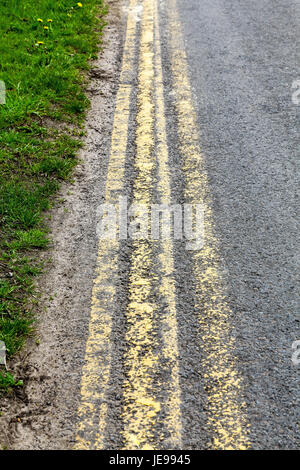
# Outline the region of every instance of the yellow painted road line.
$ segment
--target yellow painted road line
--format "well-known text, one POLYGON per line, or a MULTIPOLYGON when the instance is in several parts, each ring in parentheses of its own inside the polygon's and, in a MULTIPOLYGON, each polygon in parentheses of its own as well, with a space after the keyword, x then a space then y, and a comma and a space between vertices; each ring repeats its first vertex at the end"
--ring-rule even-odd
MULTIPOLYGON (((107 414, 106 393, 110 375, 111 353, 111 342, 112 318, 116 294, 115 284, 117 279, 119 242, 115 240, 99 240, 95 279, 92 292, 89 334, 86 346, 85 363, 82 373, 81 390, 81 401, 78 412, 79 420, 75 449, 102 449, 104 445, 104 438, 107 414)), ((127 23, 127 27, 119 89, 117 94, 110 153, 105 192, 105 203, 116 204, 123 187, 124 172, 127 144, 131 87, 128 83, 133 72, 136 37, 136 18, 130 14, 130 9, 135 9, 138 0, 131 0, 127 23)))
POLYGON ((180 24, 177 11, 176 0, 169 0, 167 7, 169 17, 171 65, 178 126, 178 137, 181 153, 184 159, 183 168, 186 183, 185 196, 186 203, 203 204, 205 211, 205 244, 202 250, 193 252, 193 264, 200 328, 205 353, 205 357, 201 367, 205 375, 205 390, 207 390, 208 428, 213 437, 213 448, 218 449, 245 449, 249 447, 247 417, 246 408, 243 398, 243 385, 237 369, 234 353, 234 341, 230 333, 230 320, 232 313, 226 299, 220 268, 218 242, 215 233, 207 176, 204 166, 204 162, 199 145, 199 136, 197 128, 197 121, 188 74, 187 61, 180 24))
MULTIPOLYGON (((164 426, 171 436, 169 440, 169 448, 173 449, 177 448, 181 450, 182 442, 181 400, 179 376, 178 330, 177 325, 176 296, 174 278, 174 262, 173 243, 172 239, 163 239, 160 258, 162 277, 160 287, 160 291, 168 306, 161 316, 162 332, 164 345, 162 353, 167 362, 171 377, 169 385, 168 396, 168 400, 165 405, 166 411, 164 426)), ((164 98, 160 36, 158 16, 158 7, 157 0, 155 0, 154 14, 155 30, 155 68, 156 72, 155 79, 156 115, 156 132, 157 146, 158 176, 159 179, 157 187, 159 194, 161 204, 171 205, 171 189, 169 167, 169 156, 167 142, 164 98)))
MULTIPOLYGON (((126 316, 128 327, 126 338, 129 348, 125 355, 125 365, 127 376, 124 386, 124 408, 123 412, 124 428, 124 449, 159 449, 162 444, 171 448, 181 448, 181 428, 180 393, 178 371, 177 323, 176 316, 175 289, 173 276, 174 268, 172 244, 170 240, 161 241, 159 261, 154 261, 154 246, 159 247, 159 243, 147 240, 135 240, 133 246, 129 279, 129 300, 126 316), (170 378, 168 384, 160 383, 158 387, 166 389, 168 400, 161 402, 157 396, 157 386, 153 379, 159 374, 161 360, 168 369, 170 378), (152 294, 156 286, 167 307, 161 313, 159 300, 152 294), (162 346, 155 330, 158 326, 162 329, 162 346), (160 414, 163 409, 165 418, 162 424, 160 414), (163 428, 156 436, 158 424, 163 428), (168 434, 168 442, 161 443, 168 434)), ((159 33, 156 12, 156 0, 144 0, 143 10, 140 52, 136 146, 136 159, 135 163, 137 172, 133 190, 133 202, 145 205, 150 208, 154 187, 154 173, 156 169, 155 148, 155 129, 157 133, 158 188, 162 202, 170 204, 170 184, 168 168, 168 152, 166 140, 159 33), (154 41, 154 25, 156 33, 154 41)))
MULTIPOLYGON (((150 240, 135 240, 133 244, 133 248, 129 278, 129 301, 126 313, 128 329, 126 333, 126 341, 128 345, 128 350, 125 355, 124 363, 127 374, 123 387, 124 407, 123 411, 124 429, 124 449, 149 449, 153 448, 154 435, 153 430, 161 405, 154 396, 152 377, 156 372, 159 358, 154 352, 156 341, 153 322, 157 306, 151 296, 154 279, 153 268, 153 254, 150 240)), ((151 204, 153 185, 153 174, 155 167, 155 162, 153 157, 154 143, 154 114, 153 91, 154 79, 153 56, 153 9, 152 2, 144 2, 141 26, 141 36, 138 81, 138 103, 136 141, 136 157, 135 164, 137 175, 134 182, 133 195, 133 203, 142 204, 148 208, 151 204)))

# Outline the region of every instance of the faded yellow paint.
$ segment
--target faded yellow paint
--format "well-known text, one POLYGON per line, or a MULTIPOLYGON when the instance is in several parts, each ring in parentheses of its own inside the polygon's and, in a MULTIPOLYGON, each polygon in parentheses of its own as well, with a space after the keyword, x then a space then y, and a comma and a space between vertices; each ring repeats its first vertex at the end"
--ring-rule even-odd
MULTIPOLYGON (((171 436, 165 444, 172 448, 181 448, 181 403, 179 377, 174 269, 173 244, 169 238, 158 242, 134 240, 130 263, 128 303, 125 314, 127 322, 126 340, 128 348, 124 356, 126 376, 123 386, 123 409, 121 417, 124 423, 124 449, 154 449, 159 447, 166 434, 171 436), (169 366, 170 375, 169 384, 153 383, 162 361, 169 366), (152 293, 157 289, 166 306, 161 313, 158 300, 152 293), (164 387, 167 393, 167 401, 159 399, 158 387, 164 387), (164 417, 163 428, 159 430, 162 413, 164 417), (154 260, 157 247, 160 253, 158 259, 154 260), (161 331, 158 339, 157 330, 160 326, 161 331)), ((213 436, 213 447, 217 449, 243 449, 248 447, 246 411, 242 396, 243 391, 234 356, 234 342, 230 334, 229 320, 232 313, 226 300, 220 269, 218 242, 215 235, 207 177, 198 142, 196 116, 192 101, 185 54, 174 0, 170 0, 169 6, 173 79, 176 103, 180 149, 184 159, 183 169, 186 181, 185 200, 191 203, 202 203, 205 208, 205 228, 206 242, 202 251, 192 253, 200 328, 206 357, 201 365, 208 392, 208 426, 213 436)), ((158 23, 157 0, 144 0, 139 60, 135 176, 133 187, 133 202, 150 206, 155 188, 155 171, 158 176, 157 188, 161 204, 171 204, 171 196, 163 87, 159 27, 158 23)), ((117 282, 119 241, 99 240, 96 275, 92 293, 91 314, 85 360, 82 377, 78 432, 75 449, 103 449, 107 414, 106 394, 110 376, 112 319, 116 294, 115 286, 117 282)), ((105 202, 115 204, 123 188, 126 149, 127 145, 131 88, 129 83, 133 76, 136 41, 136 19, 129 14, 119 90, 117 95, 110 155, 105 192, 105 202)), ((142 2, 131 0, 129 12, 142 2)))
MULTIPOLYGON (((115 285, 118 269, 118 256, 119 242, 111 240, 99 240, 96 273, 92 292, 90 321, 89 326, 89 334, 86 346, 85 363, 82 373, 81 390, 81 401, 78 412, 79 420, 75 449, 102 449, 104 445, 104 440, 107 411, 107 406, 105 398, 110 375, 111 355, 111 344, 112 316, 116 296, 115 285)), ((124 172, 127 143, 131 86, 126 83, 132 78, 136 36, 136 22, 133 16, 128 14, 127 27, 119 89, 117 94, 110 153, 105 192, 105 203, 117 204, 119 194, 123 187, 124 172)), ((130 0, 130 8, 136 8, 137 0, 130 0)))
POLYGON ((213 448, 218 449, 247 449, 249 445, 246 406, 243 399, 243 385, 237 369, 234 351, 234 341, 230 331, 230 319, 232 314, 225 295, 220 265, 220 258, 217 238, 215 234, 207 174, 204 167, 204 162, 199 145, 199 137, 197 127, 197 122, 188 75, 186 54, 184 49, 181 28, 177 13, 176 0, 169 0, 168 7, 170 38, 171 67, 177 115, 180 150, 184 160, 183 169, 186 184, 185 191, 185 202, 203 204, 205 211, 205 246, 201 251, 193 252, 193 267, 197 300, 197 307, 204 351, 204 359, 201 365, 201 370, 205 378, 205 390, 207 390, 208 428, 213 438, 213 448))
MULTIPOLYGON (((162 353, 168 364, 170 372, 170 378, 168 394, 168 400, 165 404, 166 414, 164 426, 171 436, 169 440, 169 448, 173 449, 182 447, 181 396, 179 378, 179 367, 178 334, 176 304, 176 292, 174 278, 174 263, 173 242, 171 238, 162 240, 162 244, 160 258, 162 276, 160 286, 160 292, 167 305, 167 309, 162 312, 160 317, 162 326, 163 348, 162 353)), ((162 66, 160 35, 158 16, 158 5, 156 0, 154 10, 155 34, 155 72, 156 122, 156 128, 158 172, 158 181, 157 188, 159 195, 160 203, 170 206, 172 202, 171 197, 171 188, 169 168, 169 156, 167 142, 162 66)))
MULTIPOLYGON (((151 300, 152 285, 154 281, 153 266, 153 254, 151 244, 148 240, 134 240, 129 277, 129 301, 126 313, 127 324, 126 341, 129 346, 125 354, 124 363, 127 372, 125 381, 123 385, 124 393, 124 406, 123 411, 124 431, 124 449, 142 449, 146 446, 151 448, 154 439, 153 426, 156 417, 160 410, 160 405, 153 396, 154 392, 151 378, 156 370, 158 358, 155 354, 154 347, 156 339, 153 329, 154 313, 158 306, 151 300)), ((155 166, 153 155, 154 145, 154 114, 153 91, 154 80, 153 57, 153 12, 151 15, 151 2, 145 2, 143 6, 142 26, 140 48, 138 82, 138 104, 136 142, 136 157, 135 164, 137 172, 133 189, 133 203, 140 204, 150 207, 153 188, 153 173, 155 166)))
MULTIPOLYGON (((123 417, 124 425, 124 449, 152 449, 159 448, 166 435, 170 436, 165 444, 171 448, 181 448, 181 428, 180 391, 178 371, 177 323, 176 314, 175 289, 173 274, 174 270, 172 242, 168 240, 156 243, 156 247, 160 246, 159 265, 154 273, 154 241, 138 240, 134 242, 129 279, 129 302, 126 314, 128 328, 125 341, 130 345, 125 355, 126 380, 124 384, 124 403, 123 417), (156 393, 153 380, 160 366, 159 362, 162 358, 169 368, 170 379, 168 384, 163 384, 167 392, 167 401, 161 402, 155 397, 156 393), (159 286, 159 292, 167 307, 160 314, 158 323, 157 316, 160 306, 153 294, 154 285, 159 286), (159 421, 162 407, 165 417, 159 437, 153 435, 159 421), (160 343, 155 329, 160 327, 162 331, 162 347, 160 352, 156 352, 160 343)), ((171 203, 164 109, 161 60, 159 31, 157 17, 157 3, 152 0, 144 0, 143 11, 140 52, 136 148, 136 159, 135 164, 137 172, 133 190, 133 202, 150 206, 154 189, 154 172, 156 168, 156 160, 154 155, 155 139, 157 140, 156 151, 157 155, 158 187, 161 202, 171 203)))

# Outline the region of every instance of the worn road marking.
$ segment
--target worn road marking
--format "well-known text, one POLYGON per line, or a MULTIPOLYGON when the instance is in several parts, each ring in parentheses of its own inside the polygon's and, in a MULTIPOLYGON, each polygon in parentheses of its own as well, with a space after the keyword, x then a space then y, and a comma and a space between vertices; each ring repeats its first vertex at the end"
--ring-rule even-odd
POLYGON ((176 0, 169 0, 167 7, 169 18, 171 66, 178 126, 178 133, 180 150, 184 160, 183 167, 186 185, 185 192, 185 203, 201 203, 205 208, 205 247, 201 250, 193 253, 193 266, 200 326, 205 352, 205 359, 201 365, 201 369, 205 375, 205 389, 208 393, 207 402, 209 412, 208 427, 213 436, 213 448, 218 449, 245 449, 249 447, 248 436, 248 428, 242 383, 237 370, 234 354, 234 341, 230 333, 230 318, 232 313, 226 299, 220 269, 218 242, 215 235, 207 177, 199 144, 199 137, 197 127, 197 122, 188 75, 187 61, 180 24, 177 12, 176 0))
MULTIPOLYGON (((177 316, 176 307, 176 295, 174 279, 174 262, 173 243, 172 239, 163 239, 160 258, 162 273, 161 285, 160 290, 162 295, 166 300, 168 307, 161 317, 163 341, 164 343, 163 354, 167 361, 170 372, 170 379, 168 395, 168 400, 166 404, 167 413, 166 411, 165 426, 171 435, 169 448, 173 449, 177 448, 181 449, 182 441, 181 404, 181 398, 179 378, 179 364, 177 316)), ((155 67, 156 71, 155 80, 156 110, 156 128, 158 171, 158 177, 159 179, 157 187, 160 197, 160 203, 170 206, 171 202, 171 189, 169 167, 169 156, 167 142, 163 82, 161 50, 157 0, 155 0, 154 16, 155 24, 155 67)))
MULTIPOLYGON (((122 415, 124 426, 123 436, 125 449, 143 449, 160 448, 162 441, 171 448, 181 448, 182 429, 181 424, 179 371, 173 249, 172 241, 168 239, 157 242, 146 240, 134 240, 129 277, 128 304, 125 314, 128 328, 125 335, 128 348, 124 356, 126 376, 123 386, 124 405, 122 415), (161 384, 153 379, 158 376, 161 362, 168 365, 169 382, 161 384), (158 388, 164 388, 168 397, 162 400, 158 388), (166 306, 160 311, 161 298, 166 306), (156 330, 160 325, 161 329, 159 339, 156 330), (158 248, 159 258, 154 259, 158 248)), ((248 447, 246 411, 242 396, 242 383, 237 371, 234 355, 234 342, 230 334, 229 320, 231 313, 225 297, 219 261, 218 244, 214 231, 207 177, 199 147, 196 114, 193 106, 181 31, 176 11, 176 0, 169 0, 169 9, 173 84, 175 94, 180 148, 184 161, 183 169, 186 183, 185 202, 204 204, 205 210, 205 247, 192 255, 200 327, 206 356, 201 366, 205 375, 209 415, 208 426, 213 436, 213 447, 217 449, 243 449, 248 447)), ((157 0, 130 0, 126 37, 119 90, 117 96, 105 194, 105 203, 117 204, 123 189, 123 185, 132 87, 129 83, 133 76, 136 41, 136 16, 129 14, 138 8, 142 12, 138 80, 138 103, 136 141, 136 175, 133 186, 133 202, 150 207, 155 189, 155 171, 158 175, 157 188, 161 204, 171 204, 171 196, 163 86, 157 0)), ((114 309, 118 268, 119 241, 99 241, 96 275, 93 288, 90 324, 81 387, 81 399, 76 449, 103 449, 107 414, 106 393, 110 377, 112 317, 114 309)))
MULTIPOLYGON (((172 242, 166 239, 160 243, 149 240, 136 240, 133 244, 133 249, 129 279, 129 302, 126 314, 128 328, 126 339, 129 347, 125 357, 125 367, 127 371, 127 378, 124 384, 124 404, 123 419, 125 424, 124 435, 124 449, 147 449, 160 448, 167 434, 166 445, 172 448, 181 448, 180 390, 179 386, 178 365, 177 328, 172 242), (158 375, 161 358, 169 374, 169 383, 161 383, 159 387, 167 389, 167 400, 160 401, 155 391, 154 377, 158 375), (162 429, 157 437, 154 433, 163 407, 165 417, 162 429), (161 311, 159 299, 153 295, 154 286, 159 286, 159 296, 164 299, 165 308, 161 311), (162 330, 162 349, 158 347, 161 343, 154 328, 159 326, 162 330), (160 248, 159 262, 154 262, 154 246, 160 248)), ((143 7, 139 71, 136 152, 135 164, 137 173, 134 183, 133 202, 150 207, 154 190, 154 174, 156 167, 155 150, 157 154, 158 176, 158 189, 161 201, 170 205, 170 183, 168 169, 168 152, 166 140, 159 33, 157 19, 154 15, 156 11, 156 0, 144 0, 143 7), (154 43, 154 25, 157 36, 154 43), (158 142, 155 148, 155 136, 158 142)))
MULTIPOLYGON (((124 449, 152 449, 154 440, 153 427, 161 406, 154 396, 153 384, 151 378, 157 369, 158 356, 155 352, 156 338, 153 326, 154 317, 157 306, 152 298, 152 285, 154 281, 152 248, 150 240, 135 240, 133 246, 129 279, 129 301, 126 313, 128 329, 126 333, 126 341, 129 346, 124 359, 127 375, 124 384, 124 408, 123 412, 124 428, 124 449)), ((138 103, 136 141, 136 154, 135 165, 137 174, 134 182, 133 193, 133 203, 150 207, 152 201, 153 183, 153 173, 155 169, 155 163, 153 155, 154 147, 154 114, 153 91, 154 80, 153 57, 153 24, 151 8, 151 2, 145 2, 142 17, 138 81, 138 103)))
MULTIPOLYGON (((78 410, 79 420, 78 431, 76 439, 75 449, 103 449, 107 410, 107 405, 105 399, 106 392, 110 375, 112 318, 116 294, 115 285, 117 277, 119 242, 111 240, 100 240, 99 244, 95 278, 92 292, 91 313, 89 328, 89 334, 86 347, 85 364, 82 371, 81 394, 81 403, 78 410)), ((134 61, 136 38, 136 20, 129 10, 119 89, 116 100, 111 146, 105 193, 105 203, 116 204, 123 188, 124 172, 127 144, 131 87, 128 83, 132 77, 134 70, 134 61)), ((130 0, 130 8, 134 10, 138 0, 130 0)))

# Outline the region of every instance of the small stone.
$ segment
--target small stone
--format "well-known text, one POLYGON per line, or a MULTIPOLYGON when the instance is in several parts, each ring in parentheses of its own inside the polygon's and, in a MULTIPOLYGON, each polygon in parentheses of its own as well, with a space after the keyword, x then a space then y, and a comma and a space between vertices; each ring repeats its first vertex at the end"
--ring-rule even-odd
POLYGON ((6 347, 4 342, 2 341, 0 341, 0 365, 4 365, 6 368, 6 347))

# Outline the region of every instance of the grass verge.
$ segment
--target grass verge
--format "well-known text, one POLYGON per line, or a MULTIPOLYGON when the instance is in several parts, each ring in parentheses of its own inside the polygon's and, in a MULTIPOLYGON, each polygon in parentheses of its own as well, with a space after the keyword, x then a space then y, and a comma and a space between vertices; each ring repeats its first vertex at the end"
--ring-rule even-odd
MULTIPOLYGON (((89 102, 84 92, 89 61, 97 57, 98 43, 104 24, 105 5, 102 0, 83 0, 79 2, 69 0, 2 0, 0 4, 0 83, 2 87, 2 102, 0 110, 0 340, 5 342, 9 358, 22 348, 27 336, 32 333, 34 325, 34 278, 40 273, 42 268, 39 258, 40 250, 45 249, 49 243, 45 213, 50 207, 61 181, 68 178, 76 162, 76 153, 81 144, 81 127, 89 102), (3 102, 4 84, 6 92, 3 102)), ((0 369, 0 393, 6 392, 14 386, 23 385, 10 374, 0 369)))

